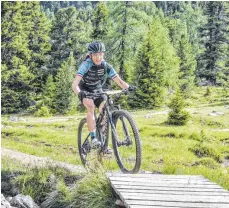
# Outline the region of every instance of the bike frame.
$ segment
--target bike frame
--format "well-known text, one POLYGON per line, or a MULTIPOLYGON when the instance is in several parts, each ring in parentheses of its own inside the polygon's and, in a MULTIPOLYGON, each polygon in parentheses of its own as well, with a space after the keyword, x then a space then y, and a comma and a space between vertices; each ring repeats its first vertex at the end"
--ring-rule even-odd
MULTIPOLYGON (((116 135, 116 131, 115 126, 113 122, 112 116, 112 112, 109 109, 109 107, 111 107, 113 103, 113 102, 109 96, 105 93, 96 93, 95 92, 96 96, 104 94, 107 96, 107 100, 103 108, 101 114, 100 112, 98 116, 96 116, 96 113, 94 113, 96 126, 96 131, 100 134, 98 135, 102 145, 101 146, 102 151, 105 143, 105 138, 102 136, 100 131, 99 130, 99 126, 102 119, 100 118, 104 116, 104 114, 105 110, 108 116, 108 120, 110 127, 111 125, 111 130, 113 135, 116 135)), ((130 136, 125 123, 122 117, 121 119, 123 127, 124 130, 127 137, 127 139, 126 137, 127 143, 131 142, 129 138, 130 138, 130 136)), ((83 143, 84 145, 87 142, 90 135, 89 133, 88 135, 83 143)), ((120 146, 124 144, 123 142, 123 144, 118 141, 116 141, 118 146, 120 146)), ((119 109, 120 109, 120 106, 115 106, 119 109)), ((93 97, 93 94, 90 95, 93 97)), ((116 138, 116 137, 117 136, 113 137, 116 138)))

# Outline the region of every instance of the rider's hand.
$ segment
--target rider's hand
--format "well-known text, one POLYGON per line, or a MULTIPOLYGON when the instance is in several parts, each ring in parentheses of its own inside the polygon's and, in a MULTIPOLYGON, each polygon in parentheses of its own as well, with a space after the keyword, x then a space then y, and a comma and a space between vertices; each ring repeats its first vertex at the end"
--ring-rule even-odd
POLYGON ((137 88, 136 86, 130 85, 129 86, 127 90, 130 92, 135 92, 137 88))
POLYGON ((85 91, 81 91, 78 93, 78 97, 81 101, 82 103, 83 99, 84 98, 86 97, 86 92, 85 91))

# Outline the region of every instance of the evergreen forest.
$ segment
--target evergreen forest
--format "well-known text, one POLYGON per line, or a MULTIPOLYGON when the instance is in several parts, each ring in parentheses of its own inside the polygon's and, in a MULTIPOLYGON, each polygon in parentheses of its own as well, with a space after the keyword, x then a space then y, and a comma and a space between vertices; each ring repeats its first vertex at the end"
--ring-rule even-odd
POLYGON ((95 40, 102 41, 106 46, 105 60, 112 65, 122 78, 130 84, 137 86, 137 92, 128 98, 123 97, 120 102, 124 103, 126 108, 137 109, 152 109, 167 105, 167 98, 176 91, 180 91, 184 98, 188 98, 196 87, 203 86, 214 86, 224 88, 225 96, 229 96, 229 2, 217 1, 206 1, 202 2, 168 1, 147 2, 137 1, 92 1, 23 1, 3 1, 1 5, 1 106, 2 114, 24 113, 33 114, 40 116, 45 115, 74 113, 80 110, 78 100, 72 91, 72 83, 79 66, 87 55, 87 44, 95 40))

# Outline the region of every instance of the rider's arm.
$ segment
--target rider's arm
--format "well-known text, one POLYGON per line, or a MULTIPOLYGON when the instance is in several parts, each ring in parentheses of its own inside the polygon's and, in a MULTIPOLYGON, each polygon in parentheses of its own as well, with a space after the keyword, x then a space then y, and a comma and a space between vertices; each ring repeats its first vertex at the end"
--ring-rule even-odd
POLYGON ((79 84, 81 80, 84 75, 88 70, 90 67, 91 62, 90 64, 89 61, 84 61, 80 66, 77 73, 72 85, 72 89, 74 92, 74 93, 78 94, 80 91, 79 84))
POLYGON ((113 81, 119 85, 122 89, 126 89, 130 86, 125 82, 124 82, 117 74, 115 78, 113 78, 113 81))
POLYGON ((73 82, 72 87, 72 89, 76 95, 77 94, 80 92, 79 84, 82 78, 81 76, 77 75, 76 76, 73 82))

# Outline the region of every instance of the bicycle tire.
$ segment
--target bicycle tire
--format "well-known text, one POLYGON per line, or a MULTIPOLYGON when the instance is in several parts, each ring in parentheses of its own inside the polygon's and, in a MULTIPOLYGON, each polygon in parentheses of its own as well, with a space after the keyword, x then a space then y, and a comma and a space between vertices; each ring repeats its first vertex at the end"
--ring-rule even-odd
MULTIPOLYGON (((78 127, 78 139, 77 137, 78 143, 78 149, 81 161, 84 166, 87 166, 88 159, 87 161, 86 157, 87 159, 87 154, 89 154, 92 149, 90 147, 90 142, 89 142, 91 138, 90 139, 90 135, 88 138, 89 153, 85 154, 85 150, 82 145, 83 145, 83 143, 86 138, 86 136, 85 135, 89 135, 89 133, 90 132, 86 129, 84 129, 85 125, 87 125, 87 121, 85 117, 84 119, 81 120, 78 127), (86 133, 84 136, 82 136, 84 132, 85 133, 86 133)), ((98 160, 101 156, 101 154, 100 153, 106 150, 108 145, 108 140, 109 136, 108 132, 107 133, 105 142, 101 152, 100 152, 99 152, 96 150, 94 151, 97 151, 97 154, 96 156, 94 155, 98 160)), ((100 131, 98 128, 96 128, 97 136, 100 141, 101 141, 100 134, 101 136, 101 132, 97 132, 100 131)), ((108 125, 108 129, 107 131, 109 130, 109 122, 106 124, 108 125)), ((88 166, 90 166, 89 164, 88 166)))
POLYGON ((81 120, 78 127, 78 149, 80 157, 81 160, 84 166, 86 165, 86 162, 83 154, 82 141, 82 133, 84 125, 87 123, 86 118, 85 118, 81 120))
POLYGON ((138 130, 134 121, 130 114, 127 111, 123 110, 117 110, 112 113, 112 118, 115 129, 115 133, 113 130, 112 133, 112 141, 114 152, 118 165, 123 173, 138 173, 140 169, 141 163, 141 143, 138 130), (120 118, 121 120, 122 118, 122 123, 124 118, 129 124, 129 128, 131 128, 132 132, 132 140, 134 140, 135 144, 135 154, 136 154, 134 167, 130 169, 127 168, 123 161, 124 161, 120 153, 117 140, 118 141, 119 139, 117 134, 118 128, 117 124, 120 118))

